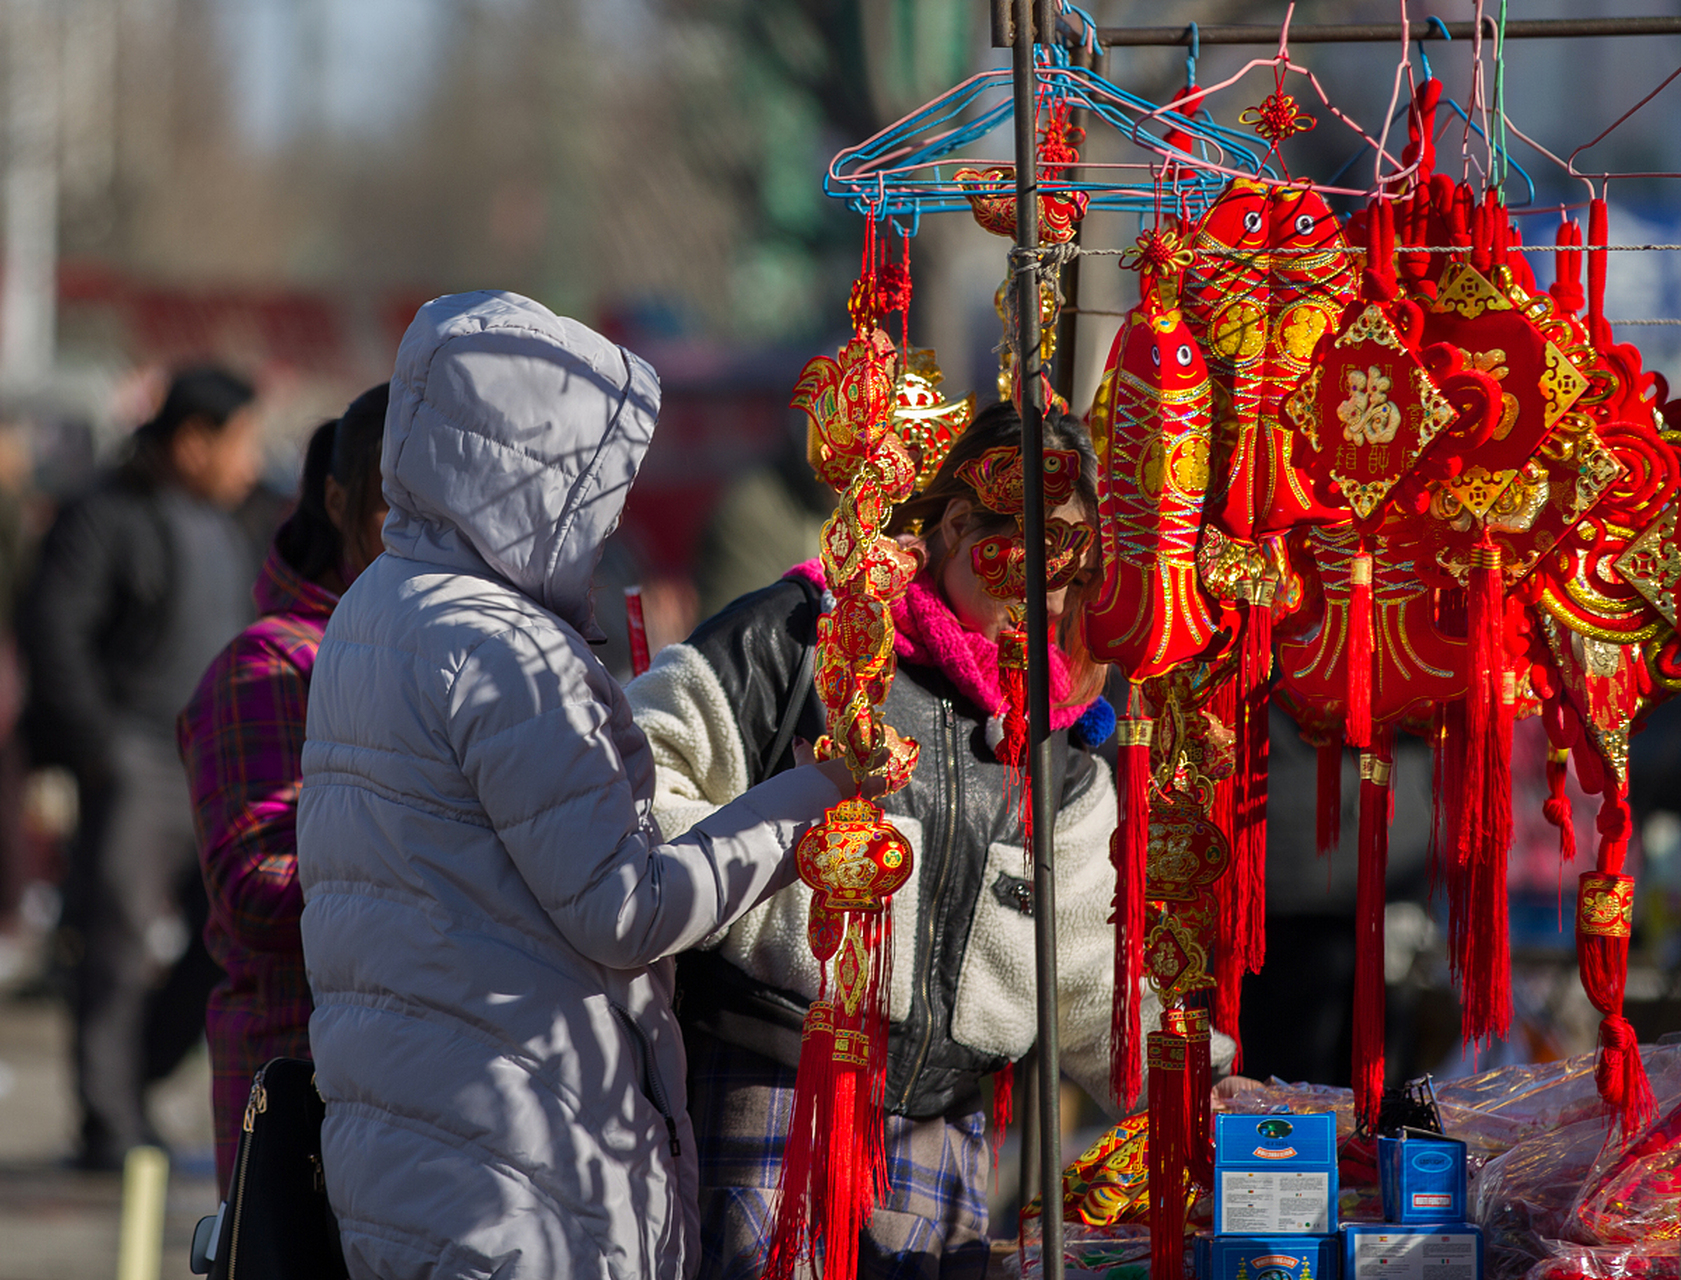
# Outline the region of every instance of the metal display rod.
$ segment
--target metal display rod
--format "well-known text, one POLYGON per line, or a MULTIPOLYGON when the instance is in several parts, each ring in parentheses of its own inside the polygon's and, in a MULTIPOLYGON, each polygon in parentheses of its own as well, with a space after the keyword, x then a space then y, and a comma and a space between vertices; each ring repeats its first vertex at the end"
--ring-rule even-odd
POLYGON ((1016 189, 1015 285, 1019 323, 1017 364, 1022 428, 1027 651, 1028 775, 1031 781, 1033 880, 1037 1013, 1037 1103, 1040 1168, 1043 1280, 1064 1280, 1061 1198, 1060 1060, 1057 1005, 1056 907, 1054 873, 1054 834, 1047 615, 1039 278, 1039 190, 1035 110, 1034 7, 1046 0, 1016 0, 1012 50, 1016 189))
MULTIPOLYGON (((1507 21, 1504 40, 1681 34, 1681 17, 1620 17, 1507 21)), ((1398 42, 1404 37, 1400 23, 1370 23, 1366 24, 1291 24, 1288 35, 1290 44, 1327 43, 1398 42)), ((1099 27, 1095 38, 1104 46, 1189 46, 1193 44, 1193 27, 1099 27)), ((1277 46, 1280 28, 1258 24, 1197 25, 1194 38, 1200 45, 1244 45, 1277 46)), ((1421 20, 1409 24, 1406 34, 1410 40, 1472 39, 1477 31, 1475 22, 1432 22, 1421 20)), ((1499 36, 1498 24, 1490 17, 1483 18, 1483 37, 1493 40, 1499 36)))

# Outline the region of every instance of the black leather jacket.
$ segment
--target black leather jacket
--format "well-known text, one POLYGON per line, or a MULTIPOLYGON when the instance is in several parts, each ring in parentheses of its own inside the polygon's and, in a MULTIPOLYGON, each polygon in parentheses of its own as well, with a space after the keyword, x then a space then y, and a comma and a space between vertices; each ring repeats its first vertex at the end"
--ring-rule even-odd
MULTIPOLYGON (((922 848, 916 869, 921 903, 915 939, 894 938, 894 964, 914 966, 909 1018, 891 1025, 885 1104, 893 1113, 921 1118, 978 1107, 981 1079, 1006 1065, 1005 1060, 971 1050, 952 1038, 952 1011, 978 895, 989 893, 1014 910, 1032 915, 1031 882, 1001 872, 985 883, 988 849, 995 844, 1022 845, 1023 833, 1016 805, 1006 798, 1006 772, 985 742, 986 715, 936 669, 902 663, 883 710, 887 722, 922 746, 912 784, 882 802, 887 812, 916 818, 922 825, 922 848)), ((703 624, 687 642, 707 660, 739 714, 740 733, 753 783, 793 765, 791 751, 767 761, 820 609, 814 587, 786 580, 740 599, 703 624)), ((693 952, 680 959, 681 1012, 685 1023, 795 1066, 806 1002, 801 996, 755 980, 714 952, 693 952)), ((1070 746, 1065 730, 1053 738, 1054 780, 1059 809, 1084 793, 1101 774, 1086 751, 1070 746)), ((812 742, 824 732, 823 707, 808 681, 796 732, 812 742)))

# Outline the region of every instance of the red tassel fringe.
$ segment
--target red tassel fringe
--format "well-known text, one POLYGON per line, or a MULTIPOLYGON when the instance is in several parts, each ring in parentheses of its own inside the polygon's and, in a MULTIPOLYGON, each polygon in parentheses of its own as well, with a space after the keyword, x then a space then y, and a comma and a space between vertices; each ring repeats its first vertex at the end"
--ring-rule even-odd
MULTIPOLYGON (((1117 927, 1114 994, 1111 1031, 1111 1090, 1118 1104, 1130 1111, 1141 1093, 1141 991, 1145 926, 1146 861, 1148 845, 1151 720, 1142 717, 1123 719, 1118 726, 1117 776, 1119 820, 1111 839, 1111 861, 1117 873, 1113 920, 1117 927)), ((1142 709, 1142 697, 1134 690, 1129 699, 1129 718, 1142 709)))
POLYGON ((1188 1092, 1188 1044, 1186 1038, 1163 1030, 1149 1033, 1149 1113, 1148 1166, 1149 1224, 1151 1240, 1151 1280, 1183 1280, 1186 1185, 1191 1108, 1188 1092))
MULTIPOLYGON (((1233 1069, 1240 1069, 1242 1056, 1239 1021, 1245 952, 1235 941, 1241 937, 1242 918, 1247 901, 1240 903, 1236 892, 1237 878, 1229 863, 1236 858, 1230 858, 1227 870, 1214 883, 1220 930, 1212 959, 1214 982, 1213 1024, 1238 1044, 1233 1069)), ((1236 808, 1240 783, 1235 776, 1216 784, 1213 817, 1215 824, 1227 841, 1229 850, 1235 851, 1236 808)), ((1223 725, 1235 725, 1238 703, 1235 683, 1229 680, 1222 683, 1213 696, 1211 708, 1223 725)))
POLYGON ((1390 734, 1383 731, 1373 751, 1362 753, 1359 816, 1355 981, 1353 1019, 1353 1084, 1356 1114, 1375 1127, 1383 1093, 1385 1069, 1386 992, 1384 974, 1384 916, 1390 812, 1390 734))
POLYGON ((1265 874, 1267 827, 1267 788, 1272 619, 1269 606, 1262 604, 1249 605, 1238 671, 1239 697, 1236 739, 1237 774, 1233 781, 1238 792, 1231 866, 1227 873, 1235 877, 1233 890, 1240 907, 1239 933, 1232 939, 1242 952, 1245 971, 1258 974, 1265 956, 1265 874))
POLYGON ((792 1280, 802 1258, 814 1261, 821 1255, 821 1273, 830 1277, 856 1274, 859 1234, 888 1189, 883 1128, 887 1030, 886 973, 892 948, 886 911, 852 915, 847 927, 860 927, 869 970, 855 1015, 845 1015, 844 998, 814 1000, 805 1021, 790 1128, 785 1146, 777 1208, 764 1275, 767 1280, 792 1280))
POLYGON ((1604 297, 1606 285, 1607 255, 1602 246, 1608 244, 1608 213, 1606 200, 1596 197, 1590 201, 1589 210, 1587 269, 1588 282, 1587 297, 1589 337, 1595 345, 1604 348, 1613 344, 1613 332, 1604 315, 1604 297))
POLYGON ((1212 1083, 1211 1049, 1208 1012, 1202 1009, 1188 1010, 1189 1058, 1187 1076, 1191 1118, 1188 1163, 1192 1180, 1206 1191, 1213 1192, 1214 1152, 1212 1125, 1212 1083))
POLYGON ((1458 823, 1459 875, 1450 885, 1450 960, 1461 985, 1463 1039, 1470 1043, 1505 1039, 1510 1025, 1510 962, 1507 911, 1507 859, 1511 838, 1511 786, 1510 755, 1515 686, 1504 659, 1504 610, 1499 551, 1486 545, 1476 551, 1470 573, 1467 608, 1472 670, 1466 705, 1464 792, 1467 799, 1458 823))
POLYGON ((1372 555, 1363 551, 1354 557, 1351 573, 1351 592, 1348 610, 1347 677, 1345 736, 1350 744, 1362 749, 1371 746, 1372 724, 1372 679, 1374 646, 1373 615, 1372 555))

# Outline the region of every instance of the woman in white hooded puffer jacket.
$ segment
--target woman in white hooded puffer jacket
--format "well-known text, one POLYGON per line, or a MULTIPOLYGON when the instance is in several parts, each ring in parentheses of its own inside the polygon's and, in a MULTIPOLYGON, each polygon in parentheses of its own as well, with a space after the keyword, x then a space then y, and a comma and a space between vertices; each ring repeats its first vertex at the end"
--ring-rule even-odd
POLYGON ((387 550, 346 593, 327 630, 313 673, 298 821, 303 943, 316 1006, 309 1032, 325 1114, 324 1169, 352 1277, 681 1278, 697 1264, 695 1147, 685 1109, 685 1054, 671 1007, 671 955, 726 926, 793 878, 787 851, 840 795, 838 765, 800 767, 753 789, 668 845, 651 815, 653 761, 620 689, 592 654, 591 572, 652 436, 659 384, 647 364, 583 326, 511 293, 443 297, 423 307, 402 341, 382 451, 387 550))

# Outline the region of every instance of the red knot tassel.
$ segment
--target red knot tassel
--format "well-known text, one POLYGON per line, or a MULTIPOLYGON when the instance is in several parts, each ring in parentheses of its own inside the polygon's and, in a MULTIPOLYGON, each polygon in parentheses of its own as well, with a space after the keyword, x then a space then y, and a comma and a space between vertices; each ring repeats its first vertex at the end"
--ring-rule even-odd
POLYGON ((1356 1114, 1375 1130, 1384 1087, 1386 1003, 1384 967, 1384 918, 1390 812, 1391 736, 1387 729, 1381 730, 1371 751, 1361 753, 1356 922, 1356 947, 1353 1022, 1353 1084, 1356 1114))
POLYGON ((1372 725, 1372 681, 1374 648, 1373 625, 1373 559, 1370 553, 1362 551, 1353 558, 1351 566, 1351 591, 1348 614, 1346 717, 1344 737, 1352 745, 1363 750, 1371 745, 1372 725))
POLYGON ((1461 985, 1463 1037, 1469 1043, 1505 1039, 1510 1025, 1510 963, 1507 912, 1507 858, 1511 837, 1511 729, 1515 707, 1515 680, 1504 661, 1504 610, 1500 549, 1485 544, 1473 552, 1467 604, 1472 676, 1466 700, 1465 802, 1459 818, 1459 875, 1450 899, 1450 961, 1461 985))
POLYGON ((1577 853, 1572 802, 1566 790, 1570 749, 1549 747, 1546 761, 1546 776, 1549 792, 1548 798, 1543 802, 1544 819, 1559 829, 1561 863, 1568 864, 1574 861, 1577 853))
POLYGON ((1595 1080, 1599 1095, 1611 1107, 1625 1143, 1655 1116, 1656 1107, 1633 1028, 1622 1015, 1634 892, 1634 879, 1621 873, 1631 822, 1626 800, 1609 796, 1598 815, 1601 838, 1597 870, 1580 876, 1577 909, 1577 944, 1583 989, 1602 1016, 1595 1080))
POLYGON ((1113 922, 1117 928, 1111 1035, 1111 1090, 1117 1103, 1129 1111, 1136 1103, 1142 1088, 1140 1067, 1142 982, 1145 926, 1146 867, 1149 827, 1150 750, 1154 720, 1143 717, 1143 695, 1135 688, 1129 692, 1127 714, 1117 725, 1117 775, 1119 822, 1111 838, 1111 861, 1116 873, 1113 922))
POLYGON ((1338 847, 1341 838, 1342 772, 1343 740, 1334 730, 1332 739, 1317 746, 1316 833, 1316 850, 1319 855, 1325 855, 1338 847))
POLYGON ((1232 782, 1237 792, 1231 875, 1235 875, 1234 891, 1241 906, 1240 933, 1232 940, 1242 949, 1244 969, 1250 973, 1259 973, 1265 956, 1265 884, 1270 683, 1272 656, 1270 600, 1253 603, 1248 608, 1238 671, 1239 697, 1236 733, 1236 774, 1232 782))
POLYGON ((1169 1031, 1154 1031, 1148 1034, 1149 1088, 1148 1185, 1151 1249, 1151 1280, 1184 1280, 1184 1236, 1191 1105, 1188 1095, 1188 1039, 1169 1031))

